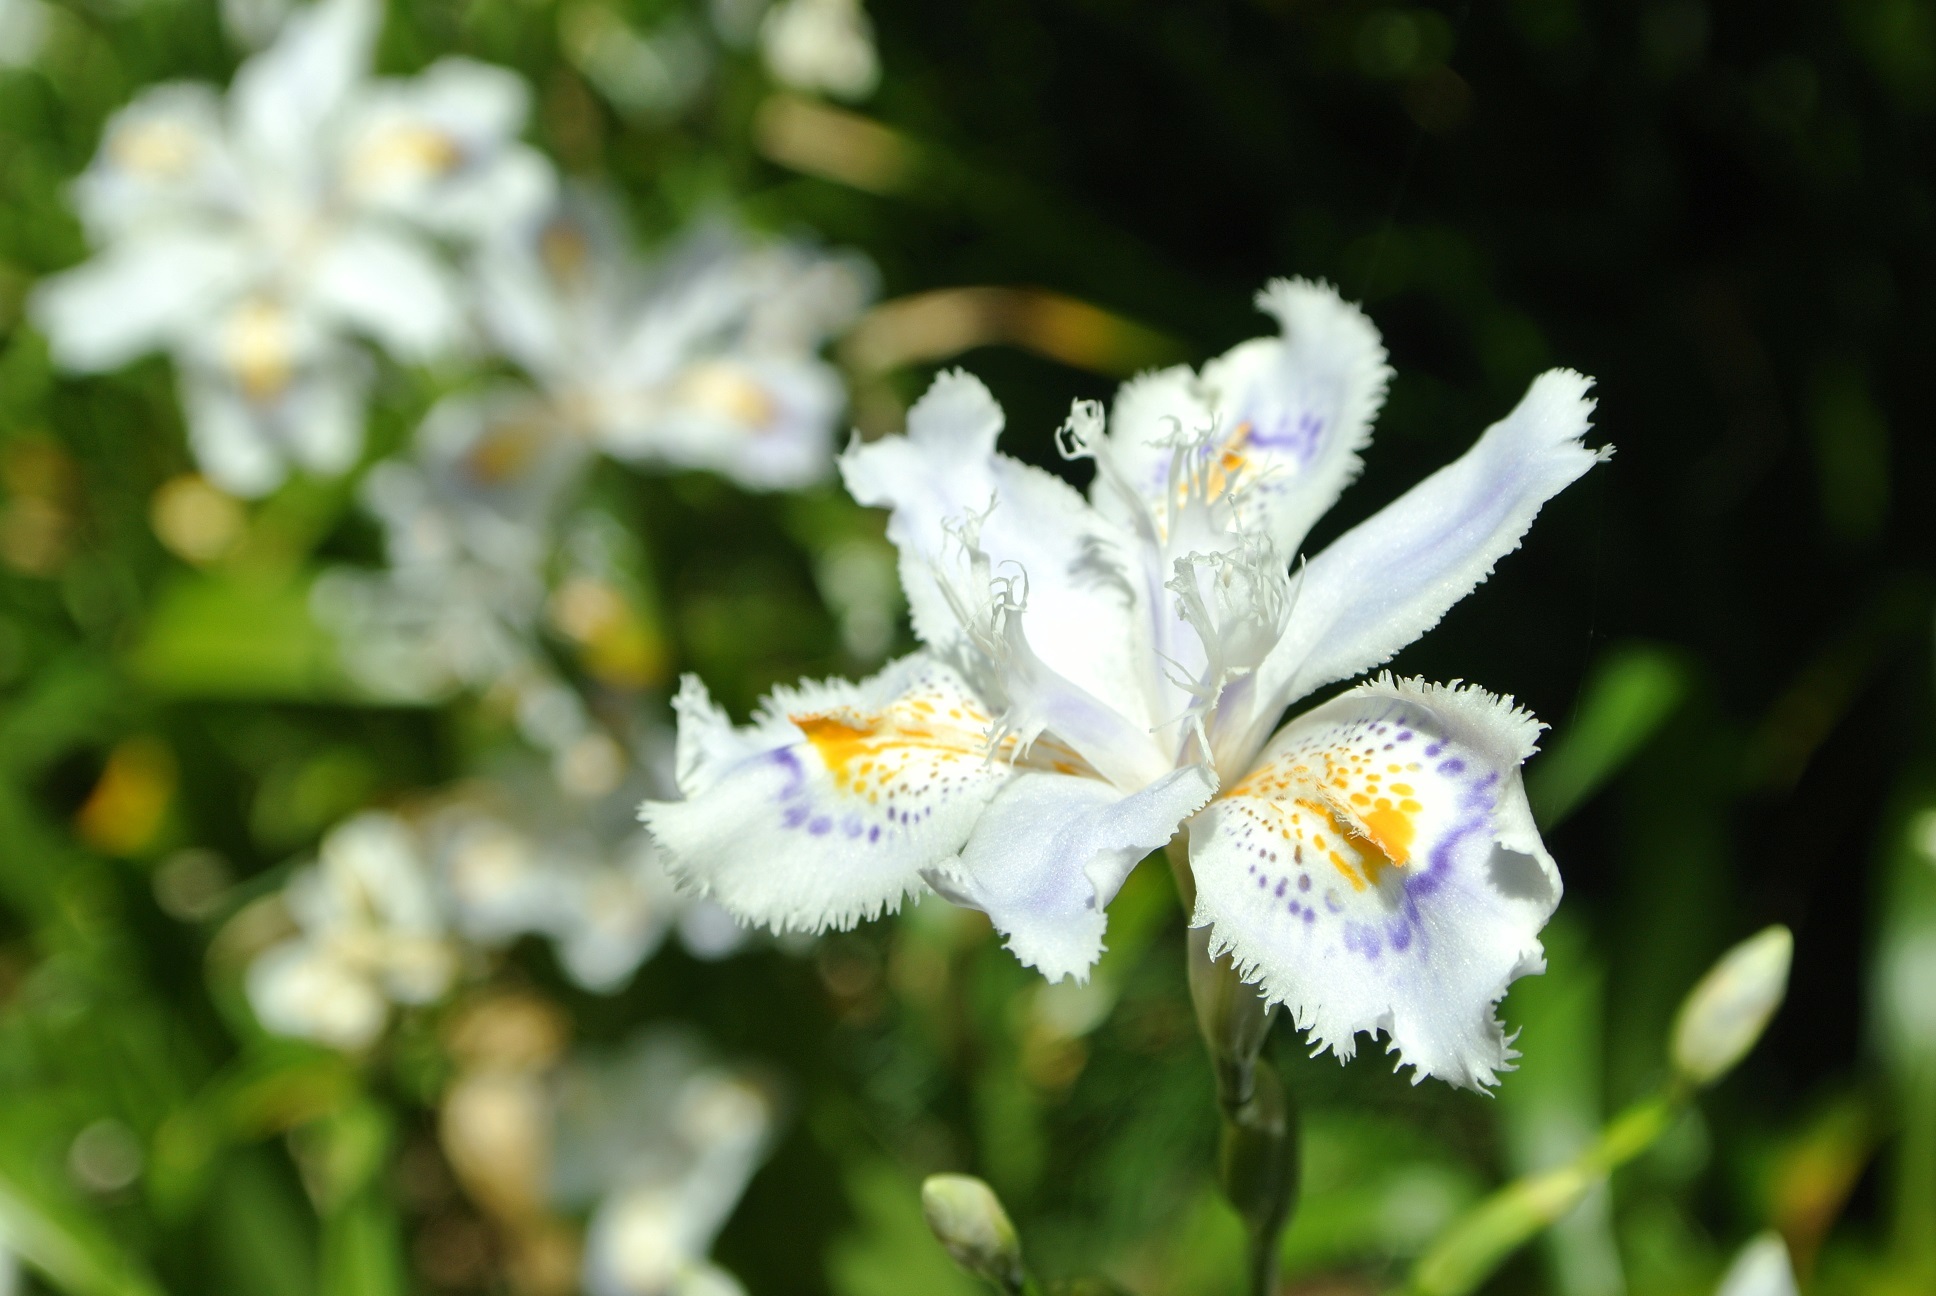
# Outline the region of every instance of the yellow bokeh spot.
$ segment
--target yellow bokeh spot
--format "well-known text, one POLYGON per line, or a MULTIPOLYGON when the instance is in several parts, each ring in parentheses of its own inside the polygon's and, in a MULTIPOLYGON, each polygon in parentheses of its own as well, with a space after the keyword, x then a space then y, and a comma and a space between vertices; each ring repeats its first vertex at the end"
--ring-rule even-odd
POLYGON ((177 787, 177 768, 173 755, 163 743, 152 737, 135 737, 122 742, 112 751, 98 782, 74 818, 76 832, 88 846, 105 854, 123 856, 137 854, 155 841, 177 787))

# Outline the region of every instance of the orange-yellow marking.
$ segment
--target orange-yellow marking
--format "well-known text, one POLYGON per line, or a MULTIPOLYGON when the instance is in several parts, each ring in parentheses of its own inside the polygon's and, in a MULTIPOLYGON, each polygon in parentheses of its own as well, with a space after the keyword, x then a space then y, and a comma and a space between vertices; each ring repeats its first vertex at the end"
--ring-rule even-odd
MULTIPOLYGON (((1261 802, 1279 817, 1278 834, 1287 842, 1294 835, 1320 853, 1357 892, 1376 882, 1380 869, 1409 864, 1417 834, 1416 816, 1424 809, 1412 784, 1395 782, 1381 789, 1381 775, 1363 768, 1363 757, 1348 751, 1341 754, 1317 753, 1315 764, 1265 767, 1231 789, 1228 796, 1261 802), (1313 829, 1307 836, 1306 815, 1313 829)), ((1388 765, 1389 774, 1402 774, 1404 766, 1388 765)))

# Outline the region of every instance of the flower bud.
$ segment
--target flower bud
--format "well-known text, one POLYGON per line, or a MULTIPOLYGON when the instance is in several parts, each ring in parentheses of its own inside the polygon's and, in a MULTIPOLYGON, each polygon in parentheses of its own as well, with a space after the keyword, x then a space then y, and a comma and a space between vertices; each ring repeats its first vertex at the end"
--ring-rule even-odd
POLYGON ((1682 1078, 1700 1087, 1712 1084, 1733 1068, 1757 1042, 1785 994, 1793 950, 1792 932, 1778 924, 1737 945, 1722 957, 1689 994, 1679 1013, 1672 1036, 1673 1064, 1682 1078))
POLYGON ((922 1206, 928 1225, 956 1264, 966 1272, 999 1284, 1005 1291, 1020 1292, 1023 1281, 1022 1257, 1016 1232, 997 1196, 985 1182, 971 1175, 941 1174, 928 1177, 922 1185, 922 1206))
POLYGON ((1757 1236, 1739 1254, 1722 1279, 1715 1296, 1796 1296, 1798 1288, 1787 1247, 1779 1234, 1771 1231, 1757 1236))

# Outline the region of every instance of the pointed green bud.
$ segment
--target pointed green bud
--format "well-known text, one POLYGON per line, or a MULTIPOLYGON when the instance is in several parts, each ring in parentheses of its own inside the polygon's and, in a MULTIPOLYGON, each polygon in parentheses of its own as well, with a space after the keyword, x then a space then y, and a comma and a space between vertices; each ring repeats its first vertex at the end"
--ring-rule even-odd
POLYGON ((1018 1238, 1010 1219, 993 1190, 978 1177, 954 1174, 940 1174, 927 1177, 922 1186, 922 1206, 928 1225, 955 1263, 967 1272, 995 1283, 1009 1293, 1022 1291, 1024 1272, 1018 1238))
POLYGON ((1671 1042, 1674 1066, 1682 1078, 1697 1086, 1711 1085, 1736 1066, 1759 1039, 1785 995, 1793 950, 1793 936, 1786 926, 1775 925, 1736 946, 1724 955, 1688 995, 1676 1021, 1671 1042))

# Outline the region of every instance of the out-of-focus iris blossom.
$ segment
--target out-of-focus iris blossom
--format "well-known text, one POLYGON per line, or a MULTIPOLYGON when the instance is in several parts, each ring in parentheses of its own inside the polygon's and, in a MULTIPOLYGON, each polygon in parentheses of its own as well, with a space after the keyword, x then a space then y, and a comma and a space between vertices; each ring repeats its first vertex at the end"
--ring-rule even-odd
POLYGON ((344 823, 325 837, 317 861, 297 872, 283 891, 283 904, 298 928, 297 934, 260 954, 248 969, 245 989, 258 1018, 272 1032, 301 1037, 346 1050, 365 1049, 381 1035, 394 1006, 433 1003, 450 988, 459 970, 459 951, 446 926, 430 867, 413 828, 393 815, 371 811, 344 823))
POLYGON ((646 1034, 624 1053, 604 1060, 583 1059, 567 1066, 558 1083, 552 1159, 552 1199, 563 1210, 591 1209, 582 1264, 582 1284, 589 1296, 733 1296, 744 1291, 735 1279, 707 1259, 713 1243, 770 1148, 776 1123, 774 1096, 750 1076, 715 1063, 688 1036, 663 1030, 646 1034))
POLYGON ((871 271, 857 258, 821 255, 794 244, 757 244, 714 226, 685 242, 651 272, 632 258, 615 214, 604 202, 577 195, 479 258, 477 274, 488 334, 535 380, 532 386, 503 382, 451 396, 430 412, 409 458, 376 465, 364 484, 363 499, 385 530, 388 567, 379 573, 331 572, 316 589, 318 617, 336 632, 349 670, 364 686, 381 695, 424 700, 464 690, 503 692, 528 738, 555 752, 566 752, 593 728, 580 699, 559 679, 536 642, 559 550, 559 526, 592 458, 601 451, 628 462, 714 470, 754 489, 783 489, 822 480, 832 468, 834 428, 846 404, 841 379, 818 351, 860 308, 870 291, 871 271))
POLYGON ((299 869, 282 891, 281 902, 297 932, 257 955, 247 974, 246 991, 260 1021, 270 1030, 351 1051, 367 1048, 384 1032, 393 1006, 435 1003, 478 966, 473 952, 501 948, 528 934, 549 940, 566 975, 585 989, 604 994, 620 989, 671 933, 696 957, 716 960, 739 950, 745 932, 721 907, 677 890, 655 845, 630 814, 642 791, 637 782, 590 801, 568 797, 550 776, 515 770, 460 786, 407 817, 378 811, 358 815, 327 834, 316 862, 299 869))
POLYGON ((1202 370, 1166 369, 1126 385, 1107 424, 1097 406, 1077 405, 1059 444, 1097 467, 1088 500, 1057 478, 994 452, 1003 414, 979 382, 946 373, 909 415, 908 434, 850 448, 840 466, 857 500, 888 507, 916 632, 927 647, 858 685, 835 680, 776 691, 748 728, 734 729, 693 678, 680 696, 679 803, 647 803, 643 815, 682 877, 744 919, 782 929, 845 926, 893 907, 927 883, 953 901, 985 910, 1018 956, 1051 978, 1085 976, 1103 948, 1104 910, 1135 863, 1187 826, 1198 926, 1322 1048, 1350 1057, 1359 1031, 1387 1033, 1403 1064, 1462 1085, 1486 1086, 1513 1055, 1494 1008, 1513 979, 1544 965, 1538 933, 1560 897, 1560 880, 1533 824, 1518 774, 1540 726, 1510 701, 1473 688, 1377 678, 1277 726, 1286 707, 1320 687, 1374 668, 1426 630, 1516 548, 1543 502, 1589 469, 1587 378, 1550 371, 1470 451, 1291 571, 1286 561, 1354 475, 1389 376, 1372 325, 1325 286, 1278 281, 1259 297, 1283 335, 1246 342, 1202 370))
POLYGON ((548 162, 515 139, 526 118, 528 91, 511 72, 451 57, 407 80, 373 79, 368 74, 381 13, 376 0, 323 0, 289 19, 272 45, 243 64, 226 97, 210 86, 177 82, 153 87, 111 119, 97 157, 75 186, 75 203, 99 252, 94 259, 41 285, 34 307, 58 363, 74 371, 107 371, 155 349, 174 356, 195 456, 209 477, 231 492, 252 496, 273 489, 293 466, 328 475, 349 469, 359 453, 369 359, 351 338, 371 339, 405 362, 424 362, 459 350, 469 339, 464 292, 447 259, 447 246, 484 240, 549 204, 555 184, 548 162))
POLYGON ((486 947, 500 946, 529 933, 550 939, 566 974, 594 993, 615 991, 675 932, 688 952, 707 960, 736 952, 745 933, 720 907, 677 890, 655 845, 628 814, 638 793, 624 788, 589 806, 564 800, 549 778, 532 777, 475 785, 452 799, 427 819, 425 835, 455 927, 470 941, 486 947))
POLYGON ((581 448, 538 419, 494 415, 508 399, 488 394, 456 399, 437 406, 418 433, 412 457, 378 464, 363 482, 362 500, 383 526, 388 567, 378 573, 332 570, 318 583, 314 603, 320 620, 336 631, 347 668, 364 686, 381 695, 415 699, 433 698, 461 690, 505 689, 525 730, 547 747, 560 748, 584 733, 588 722, 579 699, 560 683, 534 641, 546 594, 556 520, 584 462, 581 448))
POLYGON ((715 471, 753 490, 790 489, 822 480, 832 467, 834 431, 846 402, 840 377, 819 353, 829 337, 850 322, 871 295, 872 271, 857 257, 823 254, 796 243, 757 243, 720 224, 705 226, 648 266, 634 256, 622 224, 610 205, 582 192, 479 258, 478 276, 484 320, 492 340, 532 376, 537 390, 469 404, 470 418, 552 428, 557 436, 626 462, 715 471))

